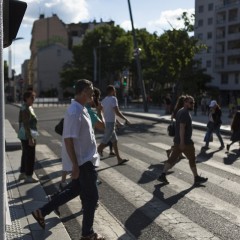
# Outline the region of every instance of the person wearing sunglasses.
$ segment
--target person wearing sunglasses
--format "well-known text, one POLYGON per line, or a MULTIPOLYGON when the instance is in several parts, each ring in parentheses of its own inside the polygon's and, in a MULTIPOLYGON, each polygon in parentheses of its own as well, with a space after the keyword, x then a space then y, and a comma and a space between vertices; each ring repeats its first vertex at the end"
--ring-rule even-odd
POLYGON ((190 168, 193 174, 194 178, 194 185, 198 185, 207 181, 209 179, 199 176, 196 165, 196 160, 194 143, 192 139, 192 120, 190 112, 194 109, 194 97, 187 95, 184 100, 183 107, 177 112, 176 119, 176 127, 175 131, 174 144, 171 155, 165 163, 163 171, 157 179, 165 184, 170 184, 166 177, 167 171, 173 167, 179 160, 179 156, 183 153, 189 161, 190 168))

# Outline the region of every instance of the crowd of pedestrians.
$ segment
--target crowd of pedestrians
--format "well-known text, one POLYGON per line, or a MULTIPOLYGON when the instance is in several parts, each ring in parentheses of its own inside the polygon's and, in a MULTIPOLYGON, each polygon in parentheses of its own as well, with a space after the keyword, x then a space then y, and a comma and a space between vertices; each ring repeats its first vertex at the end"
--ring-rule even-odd
MULTIPOLYGON (((122 124, 116 118, 124 120, 126 124, 130 124, 130 122, 119 109, 115 86, 109 85, 106 90, 107 95, 100 103, 100 91, 88 80, 83 79, 76 82, 75 89, 75 97, 71 102, 65 113, 62 137, 62 153, 61 151, 63 171, 60 191, 53 195, 48 203, 40 208, 33 211, 32 215, 43 229, 45 228, 45 216, 58 209, 58 207, 79 196, 81 200, 83 209, 83 214, 81 240, 100 240, 105 238, 94 232, 93 228, 94 216, 98 203, 97 173, 96 169, 98 166, 105 147, 110 146, 110 156, 116 156, 118 166, 129 161, 120 156, 118 148, 118 140, 116 132, 116 125, 122 124), (97 146, 94 129, 99 129, 103 131, 103 137, 99 145, 97 146), (70 183, 66 183, 66 176, 71 171, 71 179, 70 183)), ((190 111, 195 111, 195 99, 189 95, 180 95, 172 113, 171 118, 175 125, 175 135, 173 140, 174 144, 166 151, 168 159, 165 163, 162 172, 157 179, 165 184, 169 183, 166 174, 177 162, 186 157, 193 175, 195 185, 204 183, 209 179, 206 177, 199 176, 196 164, 196 157, 194 143, 192 139, 192 119, 190 111)), ((37 118, 32 107, 34 101, 35 95, 34 91, 30 90, 23 94, 24 101, 19 114, 19 129, 18 136, 21 140, 22 144, 22 155, 19 179, 29 183, 38 181, 32 177, 34 169, 36 140, 38 134, 37 129, 37 118)), ((225 147, 220 131, 222 112, 220 107, 216 100, 211 100, 208 106, 203 107, 203 98, 201 101, 201 110, 204 115, 207 110, 209 120, 207 126, 207 131, 204 139, 205 143, 203 150, 209 149, 209 144, 212 140, 213 133, 215 133, 220 143, 220 150, 225 147)), ((230 139, 230 143, 226 145, 228 152, 231 145, 238 141, 240 149, 240 129, 239 125, 240 117, 240 111, 236 111, 231 126, 232 134, 230 139)), ((168 94, 166 100, 166 112, 169 114, 171 110, 171 100, 168 94)))

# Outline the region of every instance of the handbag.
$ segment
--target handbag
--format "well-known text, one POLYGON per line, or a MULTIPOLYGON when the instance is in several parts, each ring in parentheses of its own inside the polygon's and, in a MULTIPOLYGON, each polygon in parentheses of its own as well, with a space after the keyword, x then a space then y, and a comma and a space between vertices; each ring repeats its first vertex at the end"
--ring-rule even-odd
MULTIPOLYGON (((212 132, 209 138, 209 142, 213 142, 213 134, 212 132)), ((206 133, 204 138, 204 142, 206 142, 207 137, 207 133, 206 133)))
POLYGON ((64 122, 64 118, 63 117, 55 127, 55 132, 60 135, 64 134, 63 133, 64 122))
POLYGON ((174 137, 175 135, 175 125, 173 121, 171 121, 171 122, 167 128, 168 134, 169 136, 174 137))

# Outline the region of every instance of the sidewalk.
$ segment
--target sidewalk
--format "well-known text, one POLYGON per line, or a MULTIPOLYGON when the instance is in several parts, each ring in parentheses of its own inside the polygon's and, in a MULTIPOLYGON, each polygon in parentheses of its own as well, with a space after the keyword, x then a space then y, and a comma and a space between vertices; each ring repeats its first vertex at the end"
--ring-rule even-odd
POLYGON ((32 211, 47 202, 47 197, 40 183, 27 184, 22 182, 18 182, 19 169, 21 158, 21 144, 15 131, 7 119, 5 120, 6 150, 6 173, 7 193, 9 208, 11 219, 7 219, 7 223, 11 222, 11 225, 6 225, 6 239, 9 240, 17 239, 26 240, 41 240, 45 239, 54 240, 58 240, 62 239, 67 240, 70 238, 64 226, 56 214, 52 213, 46 217, 48 223, 48 227, 44 232, 40 227, 31 214, 32 211))
MULTIPOLYGON (((6 240, 20 239, 27 240, 41 240, 45 239, 54 240, 58 240, 62 239, 67 240, 70 238, 64 226, 54 212, 45 218, 48 224, 46 231, 42 230, 31 214, 33 210, 47 202, 46 194, 40 183, 26 184, 17 181, 19 173, 19 169, 21 156, 21 144, 15 131, 8 120, 5 120, 6 144, 6 171, 7 193, 12 225, 7 225, 6 230, 6 240)), ((132 108, 134 107, 125 108, 121 107, 121 111, 127 116, 131 116, 141 118, 168 123, 170 122, 170 115, 165 115, 164 109, 150 108, 146 114, 142 108, 132 108)), ((206 124, 208 120, 207 116, 203 116, 199 113, 197 116, 193 116, 193 127, 206 131, 206 124)), ((230 127, 231 119, 229 119, 227 109, 223 109, 223 114, 222 118, 223 124, 221 128, 222 132, 226 134, 230 134, 230 127)))

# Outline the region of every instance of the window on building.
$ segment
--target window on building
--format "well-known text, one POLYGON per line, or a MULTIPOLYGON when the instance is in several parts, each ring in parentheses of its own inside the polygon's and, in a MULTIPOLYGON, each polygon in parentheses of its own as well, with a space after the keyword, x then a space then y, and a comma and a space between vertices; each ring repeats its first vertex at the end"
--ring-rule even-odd
POLYGON ((212 39, 212 32, 208 32, 207 35, 207 39, 212 39))
POLYGON ((197 36, 197 37, 199 40, 203 40, 203 34, 201 33, 200 32, 197 36))
POLYGON ((200 19, 198 22, 198 27, 202 27, 203 25, 203 19, 200 19))
POLYGON ((211 4, 208 4, 208 11, 212 11, 213 9, 213 5, 214 7, 213 3, 209 3, 211 4))
POLYGON ((207 60, 206 63, 206 67, 209 68, 213 65, 212 64, 211 60, 207 60))
POLYGON ((236 72, 238 73, 235 73, 235 84, 239 84, 240 73, 236 72))
POLYGON ((201 13, 204 11, 204 6, 202 5, 201 4, 198 8, 198 12, 201 13))
POLYGON ((71 36, 78 36, 78 32, 76 31, 71 31, 71 36))
POLYGON ((224 73, 222 74, 221 75, 221 84, 225 84, 223 85, 228 84, 228 74, 224 73))
POLYGON ((207 53, 211 53, 212 52, 212 48, 213 47, 209 46, 207 48, 207 53))
POLYGON ((213 23, 213 18, 208 18, 208 25, 212 25, 213 23))

